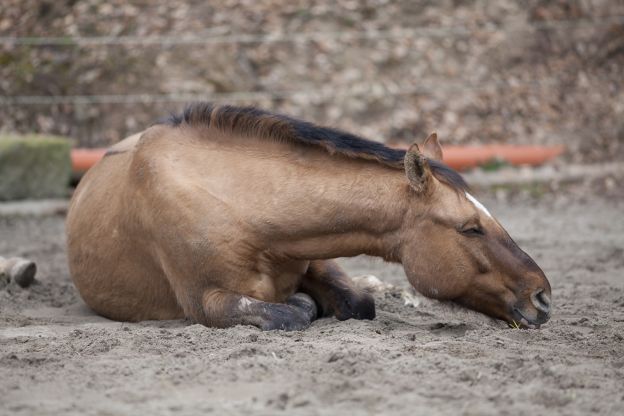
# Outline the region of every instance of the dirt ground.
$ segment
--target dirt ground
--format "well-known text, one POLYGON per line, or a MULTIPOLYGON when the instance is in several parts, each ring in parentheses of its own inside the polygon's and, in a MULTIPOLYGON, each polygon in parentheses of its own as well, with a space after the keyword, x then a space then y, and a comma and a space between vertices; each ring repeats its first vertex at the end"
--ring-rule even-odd
POLYGON ((553 285, 554 318, 539 330, 518 330, 448 304, 423 299, 418 306, 404 305, 403 291, 407 284, 399 267, 364 257, 344 260, 344 265, 355 275, 371 272, 397 288, 376 294, 378 317, 373 321, 321 319, 304 332, 261 332, 254 328, 211 329, 181 321, 130 323, 113 322, 94 315, 82 304, 70 281, 64 253, 63 216, 0 218, 0 254, 28 256, 39 263, 39 283, 25 290, 12 285, 0 289, 0 414, 63 414, 98 415, 121 414, 339 414, 430 414, 554 415, 624 414, 624 199, 545 197, 536 202, 529 200, 512 203, 481 199, 543 268, 553 285))

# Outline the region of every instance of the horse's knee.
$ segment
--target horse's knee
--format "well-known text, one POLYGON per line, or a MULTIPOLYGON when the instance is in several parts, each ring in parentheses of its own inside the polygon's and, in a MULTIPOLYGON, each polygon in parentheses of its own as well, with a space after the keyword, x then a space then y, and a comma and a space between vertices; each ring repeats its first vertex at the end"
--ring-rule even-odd
POLYGON ((375 302, 373 296, 366 292, 359 290, 351 290, 341 293, 338 297, 337 304, 335 310, 335 315, 338 320, 356 319, 363 320, 371 320, 375 318, 375 302))
POLYGON ((240 324, 255 326, 263 330, 283 330, 287 331, 302 330, 310 325, 312 318, 316 313, 316 307, 313 301, 307 295, 301 294, 289 298, 289 304, 273 303, 266 302, 247 296, 221 289, 212 289, 204 293, 203 300, 206 326, 229 327, 240 324))

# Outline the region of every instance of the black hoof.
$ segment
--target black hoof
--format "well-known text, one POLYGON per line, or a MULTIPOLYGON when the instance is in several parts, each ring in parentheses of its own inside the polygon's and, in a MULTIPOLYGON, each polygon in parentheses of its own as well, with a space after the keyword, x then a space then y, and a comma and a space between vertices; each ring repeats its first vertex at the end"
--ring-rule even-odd
POLYGON ((21 261, 16 264, 11 271, 13 280, 20 286, 24 288, 30 286, 34 282, 35 276, 37 270, 35 262, 24 260, 26 261, 21 261))
POLYGON ((318 311, 316 303, 310 296, 302 292, 298 292, 293 295, 287 299, 286 303, 295 307, 301 310, 307 318, 311 321, 317 318, 318 314, 318 311))
POLYGON ((260 329, 267 331, 273 330, 296 331, 303 330, 309 327, 312 321, 306 316, 304 311, 294 306, 283 304, 279 304, 277 305, 272 305, 267 308, 268 316, 260 326, 260 329))
POLYGON ((376 315, 374 298, 368 293, 364 292, 346 292, 339 298, 337 308, 335 314, 338 320, 356 319, 361 320, 370 320, 374 319, 376 315))

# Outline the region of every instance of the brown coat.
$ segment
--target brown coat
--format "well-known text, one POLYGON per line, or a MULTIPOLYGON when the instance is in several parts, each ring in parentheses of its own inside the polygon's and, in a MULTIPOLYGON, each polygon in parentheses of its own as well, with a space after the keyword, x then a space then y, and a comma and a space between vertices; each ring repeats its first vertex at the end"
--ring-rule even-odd
POLYGON ((97 312, 112 319, 132 321, 186 317, 203 324, 223 327, 238 324, 251 324, 266 329, 302 329, 318 314, 336 314, 340 319, 374 317, 373 298, 356 288, 331 259, 365 253, 403 264, 409 281, 426 296, 455 301, 498 318, 535 326, 548 319, 550 287, 539 267, 515 245, 497 221, 468 193, 461 177, 440 163, 441 150, 434 135, 423 144, 427 160, 415 145, 406 153, 345 133, 253 109, 197 105, 167 124, 158 124, 113 146, 105 158, 86 174, 73 197, 67 221, 69 262, 72 277, 84 300, 97 312))

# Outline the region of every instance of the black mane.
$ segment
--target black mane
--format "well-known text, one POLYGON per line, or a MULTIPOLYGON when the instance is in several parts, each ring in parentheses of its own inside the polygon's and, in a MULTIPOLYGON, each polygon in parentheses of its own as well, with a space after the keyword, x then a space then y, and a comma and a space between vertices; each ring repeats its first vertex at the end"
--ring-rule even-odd
MULTIPOLYGON (((202 102, 190 105, 180 114, 174 114, 159 123, 174 126, 186 125, 212 127, 245 135, 257 137, 269 137, 280 140, 288 140, 309 145, 319 146, 326 149, 331 154, 337 153, 351 157, 377 161, 385 165, 402 170, 405 150, 390 148, 381 143, 365 139, 353 134, 336 129, 318 126, 312 123, 300 120, 284 115, 273 113, 253 107, 217 106, 211 103, 202 102)), ((457 190, 467 190, 468 186, 461 176, 455 171, 443 163, 429 158, 429 164, 434 175, 437 179, 457 190)))

